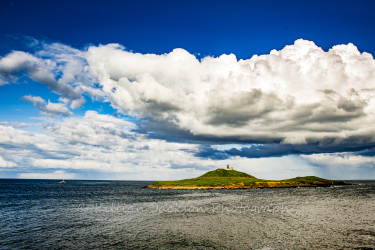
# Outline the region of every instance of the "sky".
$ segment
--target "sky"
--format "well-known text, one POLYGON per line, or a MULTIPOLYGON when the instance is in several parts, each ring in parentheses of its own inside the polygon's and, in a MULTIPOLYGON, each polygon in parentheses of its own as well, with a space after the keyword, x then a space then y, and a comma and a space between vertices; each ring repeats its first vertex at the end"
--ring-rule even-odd
POLYGON ((195 177, 213 169, 229 166, 260 178, 276 180, 310 175, 339 180, 375 179, 375 60, 374 1, 193 1, 76 1, 37 1, 1 0, 0 6, 0 178, 125 180, 169 180, 195 177))

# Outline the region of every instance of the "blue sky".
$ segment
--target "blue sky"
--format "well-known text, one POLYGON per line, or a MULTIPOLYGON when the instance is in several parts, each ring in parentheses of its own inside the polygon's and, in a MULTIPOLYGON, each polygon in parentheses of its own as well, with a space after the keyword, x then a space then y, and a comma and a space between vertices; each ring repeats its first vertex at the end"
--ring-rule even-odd
POLYGON ((374 53, 375 33, 372 27, 375 22, 374 1, 75 1, 0 1, 0 125, 1 129, 0 156, 0 178, 136 179, 173 179, 193 177, 212 169, 230 164, 237 169, 263 178, 278 179, 304 175, 318 175, 325 178, 346 179, 375 179, 374 164, 375 137, 372 129, 375 81, 374 53))

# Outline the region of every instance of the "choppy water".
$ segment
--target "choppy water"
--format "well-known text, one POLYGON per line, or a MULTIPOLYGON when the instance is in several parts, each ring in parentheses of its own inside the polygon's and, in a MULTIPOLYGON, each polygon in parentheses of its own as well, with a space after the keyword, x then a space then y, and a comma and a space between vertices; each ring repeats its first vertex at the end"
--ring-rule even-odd
POLYGON ((4 180, 0 181, 0 249, 7 249, 178 249, 360 249, 375 249, 375 181, 352 181, 358 185, 325 188, 222 190, 161 190, 140 188, 152 182, 124 181, 68 181, 64 184, 49 180, 4 180))

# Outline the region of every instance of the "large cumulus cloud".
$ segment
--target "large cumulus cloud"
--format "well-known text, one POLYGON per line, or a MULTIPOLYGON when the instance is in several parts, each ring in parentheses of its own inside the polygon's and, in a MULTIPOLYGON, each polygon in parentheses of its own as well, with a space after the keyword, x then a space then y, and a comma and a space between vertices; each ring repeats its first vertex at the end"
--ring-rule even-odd
MULTIPOLYGON (((176 49, 168 54, 161 55, 133 53, 126 51, 119 45, 93 46, 88 49, 86 56, 91 74, 97 78, 99 83, 114 105, 124 112, 147 119, 151 125, 143 125, 145 130, 158 127, 154 124, 166 124, 174 128, 169 130, 178 135, 194 137, 213 142, 219 140, 230 142, 275 143, 285 148, 281 151, 303 152, 305 147, 308 152, 340 150, 340 144, 344 144, 347 150, 358 150, 374 146, 374 130, 371 125, 375 120, 374 112, 375 76, 375 62, 371 54, 359 52, 353 44, 335 46, 328 51, 324 51, 312 42, 300 39, 279 51, 273 50, 267 55, 255 55, 247 60, 237 60, 234 54, 217 57, 206 57, 199 60, 193 55, 182 49, 176 49), (313 145, 313 149, 309 149, 308 144, 313 145)), ((159 128, 164 135, 169 133, 159 128)))
MULTIPOLYGON (((88 94, 93 99, 110 101, 112 105, 124 114, 139 118, 138 123, 131 131, 141 134, 146 134, 149 138, 180 142, 204 144, 196 155, 222 159, 237 156, 253 158, 291 154, 307 154, 358 151, 369 149, 375 146, 374 129, 372 125, 375 121, 375 62, 371 54, 365 52, 361 53, 353 44, 333 46, 328 52, 323 50, 311 41, 300 39, 278 51, 273 49, 269 54, 252 57, 246 60, 238 60, 234 54, 199 59, 183 49, 176 49, 169 53, 161 55, 134 53, 117 44, 93 46, 80 50, 61 44, 44 44, 41 50, 33 54, 16 51, 0 59, 0 72, 1 84, 16 82, 22 71, 34 80, 46 85, 52 90, 61 95, 59 110, 66 105, 75 108, 85 104, 84 94, 88 94), (247 143, 242 149, 220 150, 207 144, 247 143)), ((67 108, 65 114, 70 114, 67 108)))

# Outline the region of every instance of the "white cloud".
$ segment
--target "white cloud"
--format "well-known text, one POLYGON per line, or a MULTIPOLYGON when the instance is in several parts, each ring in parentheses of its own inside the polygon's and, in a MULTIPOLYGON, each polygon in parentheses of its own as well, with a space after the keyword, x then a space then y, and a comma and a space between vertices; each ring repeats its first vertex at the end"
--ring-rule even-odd
POLYGON ((359 155, 355 153, 326 153, 324 154, 302 155, 301 154, 300 158, 306 161, 310 166, 316 166, 316 173, 321 176, 325 176, 325 178, 336 179, 375 179, 375 174, 374 170, 375 166, 375 158, 372 156, 367 156, 359 155))
POLYGON ((9 161, 5 160, 1 155, 0 158, 0 167, 5 168, 9 168, 17 166, 14 162, 9 161))
POLYGON ((66 172, 62 170, 58 170, 51 173, 20 173, 18 174, 18 178, 27 179, 60 179, 58 180, 65 179, 75 179, 76 177, 77 176, 73 173, 64 173, 66 172))
MULTIPOLYGON (((268 55, 256 55, 246 60, 238 60, 233 54, 216 57, 206 57, 199 60, 193 55, 182 49, 175 49, 170 53, 161 55, 126 52, 121 45, 90 46, 87 50, 79 50, 59 43, 43 44, 43 49, 32 55, 24 52, 16 51, 0 59, 0 72, 2 83, 17 80, 18 73, 25 71, 32 79, 48 85, 50 89, 62 95, 60 101, 74 109, 84 104, 85 100, 81 95, 87 92, 94 100, 111 101, 113 106, 126 114, 161 122, 168 122, 173 124, 178 131, 211 138, 226 138, 233 141, 278 142, 282 141, 286 144, 309 144, 309 140, 322 140, 326 138, 341 138, 345 134, 373 134, 373 130, 369 129, 369 124, 375 123, 374 100, 375 62, 371 54, 361 52, 352 44, 334 46, 326 52, 312 42, 300 39, 278 51, 273 49, 268 55)), ((65 108, 50 104, 48 111, 60 110, 62 114, 67 114, 65 108)))
POLYGON ((312 42, 301 39, 279 51, 274 50, 268 55, 254 56, 247 60, 237 60, 235 55, 223 55, 217 58, 207 57, 200 61, 193 55, 182 49, 176 49, 168 54, 158 55, 127 52, 119 45, 113 44, 96 47, 91 45, 86 55, 91 73, 96 76, 103 90, 107 94, 114 105, 127 113, 145 118, 150 117, 157 120, 173 122, 180 130, 188 131, 195 135, 205 135, 211 137, 264 142, 283 140, 287 144, 304 144, 310 138, 321 140, 325 138, 341 138, 345 133, 349 134, 364 133, 373 134, 373 130, 369 129, 369 124, 375 122, 374 103, 375 62, 369 53, 360 53, 353 44, 335 46, 326 53, 312 42))
POLYGON ((38 96, 34 96, 29 95, 25 96, 24 96, 21 98, 22 100, 27 102, 33 104, 34 107, 43 106, 47 105, 46 104, 46 101, 42 98, 38 96))
POLYGON ((64 104, 60 103, 52 103, 49 101, 48 100, 48 104, 44 106, 41 107, 41 110, 43 110, 45 114, 50 115, 60 115, 67 116, 73 114, 69 110, 64 104))
POLYGON ((49 52, 49 57, 53 56, 50 50, 46 50, 46 51, 40 52, 35 55, 19 51, 15 51, 0 59, 0 86, 12 82, 17 82, 20 74, 21 76, 24 72, 34 81, 47 85, 49 89, 56 92, 75 103, 71 108, 76 108, 78 103, 82 104, 84 103, 84 99, 79 91, 73 85, 75 82, 85 78, 85 76, 81 71, 78 78, 76 79, 74 74, 69 72, 76 72, 85 67, 76 60, 72 60, 67 63, 62 63, 64 62, 63 58, 67 56, 65 51, 60 57, 56 56, 52 58, 40 58, 40 56, 45 55, 45 52, 49 52), (60 75, 62 72, 62 76, 57 80, 55 75, 60 75))
MULTIPOLYGON (((87 178, 87 174, 92 174, 93 178, 154 180, 177 179, 195 177, 209 170, 225 166, 229 164, 238 170, 246 172, 259 178, 274 179, 283 179, 297 176, 314 175, 329 178, 332 172, 321 172, 322 165, 333 163, 332 159, 324 155, 304 156, 291 156, 250 159, 236 156, 223 160, 213 160, 206 158, 200 158, 194 155, 199 151, 199 144, 189 144, 173 143, 155 139, 151 139, 131 131, 137 126, 129 121, 107 115, 101 115, 93 111, 89 111, 82 117, 67 117, 59 121, 50 119, 43 125, 48 135, 24 131, 7 126, 0 126, 0 159, 1 166, 15 169, 23 174, 18 175, 19 178, 37 178, 60 179, 87 178), (319 167, 312 167, 318 165, 312 162, 312 158, 319 159, 319 167), (5 157, 12 155, 11 159, 5 157), (55 172, 56 170, 65 172, 55 172)), ((348 179, 353 175, 353 166, 348 166, 349 174, 341 173, 340 177, 348 179)), ((337 166, 343 163, 337 161, 337 166)))
MULTIPOLYGON (((54 61, 57 65, 54 70, 56 74, 61 75, 58 79, 58 84, 62 86, 74 86, 74 91, 81 94, 85 93, 89 94, 91 98, 100 100, 104 99, 105 94, 99 88, 95 87, 96 80, 92 78, 88 71, 87 61, 85 57, 86 53, 85 51, 78 50, 63 44, 57 43, 49 44, 43 43, 43 50, 37 51, 36 56, 48 59, 54 61)), ((85 102, 84 98, 72 98, 68 95, 65 95, 66 99, 70 104, 73 109, 83 105, 85 102)))
POLYGON ((311 163, 315 165, 340 167, 344 166, 356 168, 361 167, 375 167, 375 158, 371 157, 353 154, 345 153, 325 153, 323 154, 303 155, 299 157, 301 157, 311 163))
MULTIPOLYGON (((122 113, 140 118, 148 122, 143 129, 142 123, 137 124, 117 118, 89 111, 82 117, 66 117, 59 121, 51 117, 45 121, 44 128, 50 135, 27 132, 10 127, 10 123, 0 123, 0 154, 8 166, 27 166, 33 169, 64 169, 71 171, 84 170, 119 173, 132 176, 137 179, 166 179, 175 174, 188 173, 192 168, 202 172, 208 169, 227 165, 227 161, 234 161, 245 173, 249 162, 260 173, 269 174, 272 169, 281 170, 281 165, 289 164, 284 177, 295 171, 301 173, 313 173, 318 170, 309 166, 328 166, 332 169, 355 169, 355 162, 362 167, 373 167, 373 158, 347 153, 341 155, 329 154, 319 154, 297 157, 290 156, 268 159, 247 159, 236 156, 226 160, 214 160, 194 156, 200 151, 199 141, 212 141, 212 144, 245 142, 251 145, 266 145, 242 150, 240 145, 236 155, 253 157, 297 153, 354 151, 375 146, 375 130, 372 125, 375 121, 375 62, 372 56, 366 52, 360 53, 353 44, 335 46, 328 51, 324 51, 312 42, 300 39, 280 50, 273 50, 267 55, 255 55, 247 60, 238 60, 234 54, 217 57, 207 57, 200 60, 183 49, 175 49, 171 53, 160 55, 127 52, 121 45, 90 46, 87 50, 78 50, 62 44, 44 44, 43 49, 33 54, 15 51, 0 59, 0 85, 17 81, 19 76, 25 73, 32 79, 46 85, 53 91, 61 95, 58 103, 47 102, 40 97, 26 96, 22 98, 47 114, 68 116, 72 114, 67 105, 74 109, 84 104, 83 94, 88 94, 94 100, 108 101, 122 113), (197 144, 174 143, 152 138, 161 138, 158 132, 167 134, 163 138, 181 137, 179 141, 196 136, 197 144), (137 129, 157 134, 137 133, 137 129), (259 150, 258 154, 245 154, 252 150, 259 150), (297 168, 300 162, 304 168, 297 168), (9 160, 6 155, 13 155, 9 160)), ((34 170, 30 175, 40 173, 34 170)))
POLYGON ((15 122, 0 122, 0 125, 6 126, 19 127, 27 127, 34 126, 37 124, 33 123, 29 123, 15 122))
POLYGON ((36 96, 32 96, 28 95, 21 98, 21 100, 25 101, 29 103, 33 104, 34 107, 39 109, 40 110, 44 111, 43 114, 54 116, 58 115, 67 116, 72 115, 72 111, 71 113, 68 108, 62 103, 51 103, 48 99, 48 104, 43 98, 36 96))
POLYGON ((7 126, 0 126, 0 155, 12 155, 12 161, 23 167, 27 167, 30 172, 34 173, 33 169, 39 169, 38 173, 44 173, 50 169, 63 169, 68 172, 81 171, 81 170, 111 173, 118 173, 122 176, 130 175, 136 179, 154 179, 158 177, 162 179, 172 178, 174 174, 181 174, 196 169, 200 172, 204 169, 210 169, 216 163, 212 160, 205 160, 194 157, 192 152, 196 151, 197 145, 173 143, 157 140, 148 139, 144 136, 138 135, 130 131, 135 127, 133 123, 107 115, 100 115, 93 111, 88 111, 84 117, 70 117, 58 122, 49 120, 44 127, 49 136, 20 130, 7 126))

